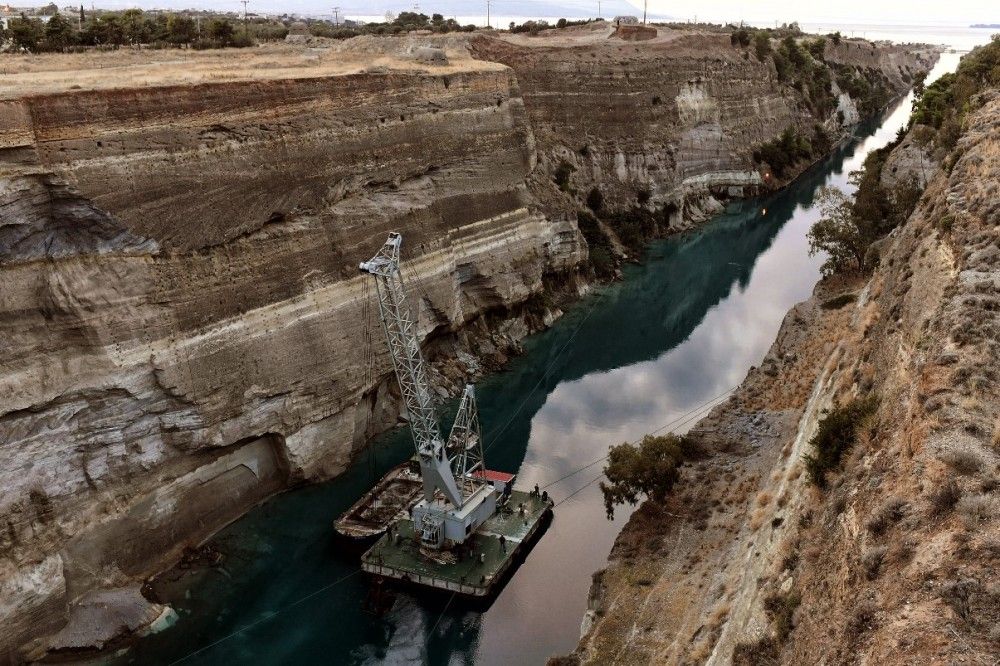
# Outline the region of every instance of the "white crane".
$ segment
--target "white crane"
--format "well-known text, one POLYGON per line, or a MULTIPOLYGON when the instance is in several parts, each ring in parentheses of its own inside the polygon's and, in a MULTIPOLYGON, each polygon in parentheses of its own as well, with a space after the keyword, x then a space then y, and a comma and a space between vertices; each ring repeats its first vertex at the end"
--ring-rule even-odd
POLYGON ((500 492, 488 479, 483 461, 481 433, 473 385, 466 385, 448 441, 443 440, 433 405, 425 367, 415 329, 415 319, 408 307, 400 266, 401 234, 392 232, 379 252, 370 260, 360 264, 360 270, 373 276, 376 282, 380 314, 395 372, 410 421, 412 434, 419 461, 423 485, 423 498, 412 509, 413 526, 419 530, 423 545, 433 548, 443 548, 462 543, 486 520, 495 513, 500 492))

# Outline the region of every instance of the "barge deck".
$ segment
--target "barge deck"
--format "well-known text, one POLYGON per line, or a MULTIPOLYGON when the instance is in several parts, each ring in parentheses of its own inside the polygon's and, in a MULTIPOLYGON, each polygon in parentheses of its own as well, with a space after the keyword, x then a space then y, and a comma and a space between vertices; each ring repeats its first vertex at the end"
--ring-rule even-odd
POLYGON ((412 583, 474 597, 487 597, 493 593, 519 555, 527 552, 540 529, 551 518, 553 503, 548 497, 512 489, 508 502, 459 547, 449 551, 433 551, 422 547, 411 520, 401 519, 362 556, 362 569, 371 574, 403 582, 412 583))

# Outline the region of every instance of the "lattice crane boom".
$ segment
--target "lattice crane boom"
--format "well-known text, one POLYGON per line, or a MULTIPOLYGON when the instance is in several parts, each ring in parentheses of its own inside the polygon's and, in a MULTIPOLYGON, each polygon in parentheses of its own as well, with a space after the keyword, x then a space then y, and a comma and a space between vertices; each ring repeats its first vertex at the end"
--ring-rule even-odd
POLYGON ((400 268, 401 234, 391 233, 379 252, 371 259, 360 264, 360 270, 375 277, 381 318, 395 372, 410 419, 413 438, 420 462, 424 496, 429 504, 435 501, 435 491, 440 490, 455 509, 461 509, 485 482, 475 473, 484 469, 480 428, 473 387, 467 386, 461 400, 455 422, 446 444, 442 438, 432 399, 424 361, 417 336, 415 318, 407 306, 405 289, 400 268))

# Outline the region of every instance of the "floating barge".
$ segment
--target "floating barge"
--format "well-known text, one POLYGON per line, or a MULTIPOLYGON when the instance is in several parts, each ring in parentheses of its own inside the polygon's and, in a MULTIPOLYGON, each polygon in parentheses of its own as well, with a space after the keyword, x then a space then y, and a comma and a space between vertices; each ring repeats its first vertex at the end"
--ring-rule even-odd
POLYGON ((422 495, 422 481, 418 463, 411 459, 387 471, 379 483, 365 494, 335 521, 334 526, 337 532, 346 537, 363 541, 384 533, 392 523, 409 517, 410 511, 422 495))
POLYGON ((494 593, 520 555, 526 554, 540 530, 551 519, 553 503, 548 496, 510 489, 508 499, 495 514, 485 521, 461 546, 448 551, 433 550, 423 547, 410 519, 401 519, 362 556, 362 569, 370 574, 406 583, 416 584, 473 597, 487 597, 494 593))

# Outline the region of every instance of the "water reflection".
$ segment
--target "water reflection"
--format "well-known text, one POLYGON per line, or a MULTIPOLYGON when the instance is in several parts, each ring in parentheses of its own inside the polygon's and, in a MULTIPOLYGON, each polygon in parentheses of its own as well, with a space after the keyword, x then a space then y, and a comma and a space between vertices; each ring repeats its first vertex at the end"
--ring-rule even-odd
MULTIPOLYGON (((778 196, 734 206, 702 230, 653 244, 642 265, 627 267, 625 281, 603 289, 573 309, 550 330, 525 342, 528 353, 478 387, 482 417, 488 436, 488 464, 495 469, 519 470, 521 485, 546 484, 605 454, 609 444, 633 439, 676 419, 741 381, 750 366, 761 361, 789 307, 810 295, 822 258, 808 256, 806 232, 819 214, 812 206, 815 189, 826 182, 846 187, 846 172, 858 168, 866 153, 890 141, 909 114, 908 100, 888 115, 875 133, 843 149, 778 196)), ((551 654, 569 651, 576 644, 592 572, 601 567, 628 512, 620 510, 614 523, 605 520, 598 486, 592 484, 558 507, 554 523, 496 601, 485 611, 439 597, 400 595, 390 613, 379 619, 362 611, 367 585, 357 569, 358 554, 333 541, 330 521, 368 488, 373 480, 366 460, 360 461, 334 482, 281 495, 255 510, 222 533, 218 539, 228 555, 224 572, 209 572, 173 601, 181 617, 173 628, 146 639, 119 661, 126 663, 167 664, 183 658, 190 663, 325 664, 345 661, 360 664, 486 664, 541 663, 551 654)), ((409 434, 397 431, 379 442, 376 475, 411 454, 409 434)), ((549 491, 559 501, 594 479, 601 470, 598 465, 550 486, 549 491)))

